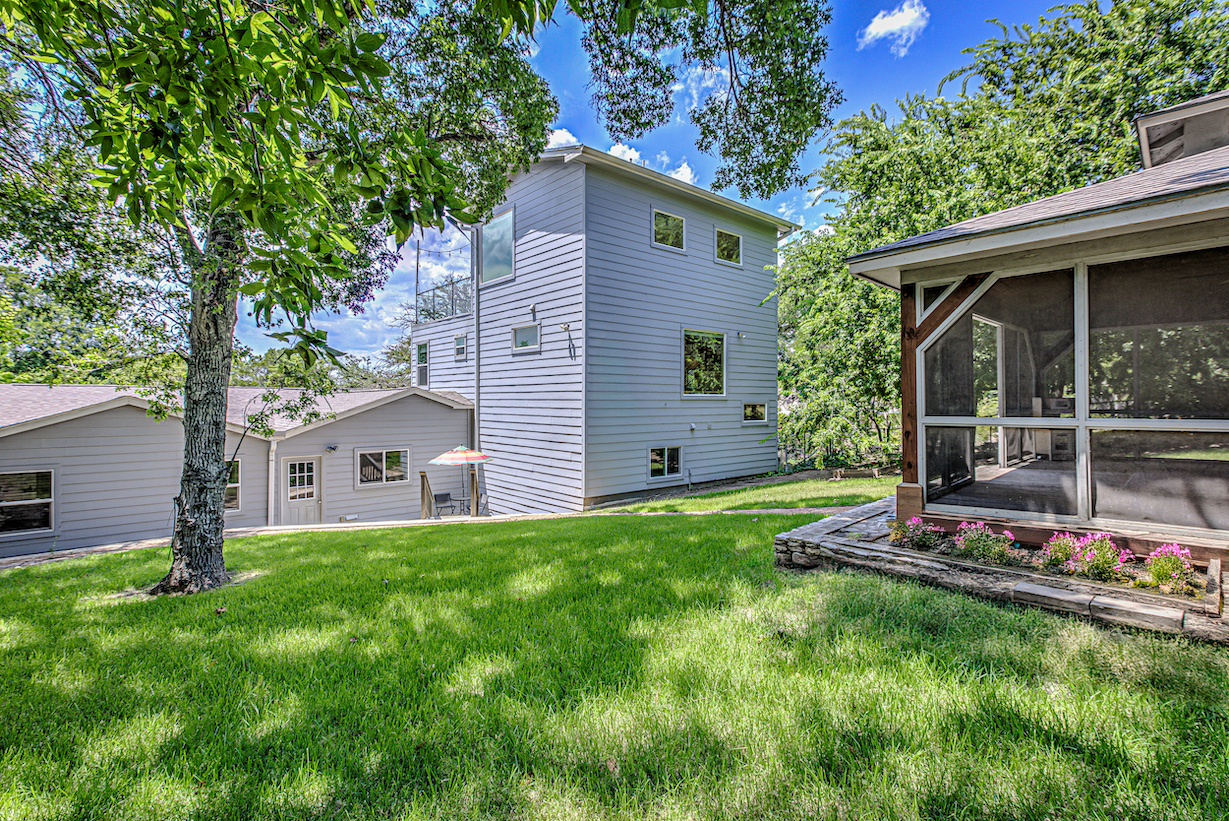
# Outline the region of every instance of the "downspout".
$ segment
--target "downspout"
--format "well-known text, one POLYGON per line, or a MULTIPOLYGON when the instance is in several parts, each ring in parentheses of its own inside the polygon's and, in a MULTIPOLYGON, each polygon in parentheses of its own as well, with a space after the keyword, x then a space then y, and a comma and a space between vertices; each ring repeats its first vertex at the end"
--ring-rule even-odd
POLYGON ((276 459, 278 439, 271 439, 269 446, 268 483, 267 500, 267 510, 266 525, 272 527, 275 523, 275 509, 277 482, 276 468, 277 464, 276 459))
POLYGON ((481 351, 480 318, 480 278, 481 228, 474 225, 471 229, 471 271, 473 302, 472 306, 474 338, 473 352, 474 358, 474 375, 471 446, 476 450, 480 450, 480 373, 481 351))

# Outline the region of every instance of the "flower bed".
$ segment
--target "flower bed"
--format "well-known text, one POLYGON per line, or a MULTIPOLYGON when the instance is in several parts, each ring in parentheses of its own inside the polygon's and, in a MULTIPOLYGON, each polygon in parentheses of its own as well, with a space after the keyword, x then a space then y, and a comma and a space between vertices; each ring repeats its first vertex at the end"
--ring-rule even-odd
POLYGON ((1101 583, 1133 588, 1145 588, 1164 595, 1198 599, 1204 598, 1206 579, 1192 567, 1190 551, 1175 543, 1163 545, 1141 561, 1116 544, 1111 533, 1094 533, 1081 536, 1058 531, 1041 547, 1020 545, 1009 529, 996 534, 985 522, 961 522, 954 537, 940 527, 927 524, 917 516, 905 522, 895 521, 890 524, 890 542, 905 548, 973 561, 983 565, 1017 567, 1052 575, 1085 578, 1101 583))

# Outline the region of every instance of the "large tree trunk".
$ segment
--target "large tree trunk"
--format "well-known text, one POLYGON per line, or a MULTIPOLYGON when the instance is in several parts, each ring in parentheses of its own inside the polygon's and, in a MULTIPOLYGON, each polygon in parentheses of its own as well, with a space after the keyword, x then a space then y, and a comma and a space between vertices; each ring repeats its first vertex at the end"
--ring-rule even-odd
POLYGON ((239 250, 236 242, 238 223, 222 218, 208 235, 201 264, 194 273, 189 328, 189 354, 183 399, 184 457, 180 492, 175 501, 175 522, 172 539, 172 565, 166 577, 149 592, 154 595, 170 593, 194 593, 218 587, 231 581, 223 560, 224 495, 227 478, 226 429, 227 392, 232 362, 234 328, 237 320, 237 295, 239 250))

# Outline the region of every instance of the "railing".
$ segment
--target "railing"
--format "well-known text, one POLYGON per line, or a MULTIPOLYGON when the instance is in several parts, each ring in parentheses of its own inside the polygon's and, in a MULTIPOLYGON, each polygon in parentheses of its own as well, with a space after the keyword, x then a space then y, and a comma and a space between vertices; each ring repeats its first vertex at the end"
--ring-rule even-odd
POLYGON ((415 322, 424 323, 457 316, 471 312, 473 303, 473 290, 472 281, 467 277, 457 277, 440 283, 432 287, 418 292, 415 301, 415 322))

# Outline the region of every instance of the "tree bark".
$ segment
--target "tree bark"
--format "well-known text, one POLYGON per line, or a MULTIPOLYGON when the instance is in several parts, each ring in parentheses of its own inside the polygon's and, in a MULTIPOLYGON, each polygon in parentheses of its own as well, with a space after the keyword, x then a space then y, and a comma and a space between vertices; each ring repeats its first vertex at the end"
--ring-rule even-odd
POLYGON ((223 558, 224 496, 228 473, 226 447, 226 413, 236 320, 240 256, 238 220, 224 215, 216 219, 193 277, 191 311, 189 321, 189 351, 183 399, 184 456, 180 491, 175 500, 175 521, 172 538, 172 565, 167 575, 149 592, 154 595, 196 593, 223 585, 231 581, 223 558))

